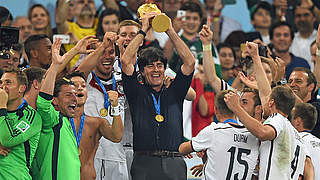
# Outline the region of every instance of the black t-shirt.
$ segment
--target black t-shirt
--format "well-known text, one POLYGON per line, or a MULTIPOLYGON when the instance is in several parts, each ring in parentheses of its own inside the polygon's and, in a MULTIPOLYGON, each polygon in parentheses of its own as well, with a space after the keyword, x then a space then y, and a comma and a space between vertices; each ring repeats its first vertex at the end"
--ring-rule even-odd
POLYGON ((313 135, 319 138, 320 138, 320 121, 319 123, 320 115, 320 101, 316 100, 311 100, 307 102, 311 104, 315 107, 316 107, 318 114, 317 121, 315 126, 311 132, 313 135))
POLYGON ((124 73, 122 73, 123 86, 125 94, 128 100, 132 117, 133 129, 133 149, 136 151, 150 151, 159 150, 178 151, 179 146, 183 141, 183 121, 182 116, 183 106, 183 102, 192 81, 193 73, 187 76, 182 74, 181 70, 180 70, 171 84, 169 88, 162 87, 161 92, 155 92, 151 86, 145 84, 143 85, 138 82, 137 75, 135 71, 132 76, 129 76, 124 73), (159 123, 155 119, 156 113, 152 96, 152 92, 158 101, 160 95, 160 114, 164 117, 164 121, 159 123))

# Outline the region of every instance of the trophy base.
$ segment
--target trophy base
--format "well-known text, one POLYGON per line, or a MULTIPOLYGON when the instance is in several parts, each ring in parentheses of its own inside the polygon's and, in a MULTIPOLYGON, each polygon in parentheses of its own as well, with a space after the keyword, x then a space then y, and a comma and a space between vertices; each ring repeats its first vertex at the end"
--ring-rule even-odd
POLYGON ((168 30, 170 24, 170 20, 169 17, 163 14, 162 14, 155 16, 152 20, 152 29, 157 32, 162 33, 160 32, 164 32, 168 30))

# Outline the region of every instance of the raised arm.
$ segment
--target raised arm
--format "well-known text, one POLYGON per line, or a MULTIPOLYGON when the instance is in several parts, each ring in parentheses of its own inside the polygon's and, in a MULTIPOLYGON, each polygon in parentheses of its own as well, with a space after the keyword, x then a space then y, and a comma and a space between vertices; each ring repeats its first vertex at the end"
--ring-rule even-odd
POLYGON ((99 131, 101 135, 107 139, 108 139, 113 142, 120 142, 122 138, 123 134, 123 126, 120 114, 120 107, 118 103, 118 93, 115 91, 108 91, 108 96, 111 103, 111 113, 115 113, 113 115, 113 120, 112 127, 106 120, 102 119, 101 118, 101 123, 99 127, 99 131))
MULTIPOLYGON (((122 71, 127 75, 132 75, 134 71, 134 66, 133 62, 137 62, 134 60, 137 58, 136 56, 140 45, 143 41, 145 37, 144 36, 142 33, 138 33, 135 37, 129 44, 126 49, 122 57, 121 56, 122 71)), ((157 13, 152 12, 150 13, 146 13, 142 19, 141 20, 142 26, 141 30, 145 33, 150 30, 150 22, 149 20, 154 17, 157 13)))
POLYGON ((68 4, 67 4, 66 0, 57 0, 56 10, 55 17, 57 29, 59 34, 64 34, 68 32, 67 15, 67 8, 68 4))
POLYGON ((170 25, 167 31, 166 32, 170 39, 173 43, 174 46, 177 51, 178 54, 181 58, 183 62, 183 65, 181 66, 181 70, 184 75, 189 75, 194 71, 195 65, 195 59, 189 48, 178 35, 175 31, 170 20, 170 25))
POLYGON ((59 53, 61 45, 61 40, 59 39, 55 41, 52 46, 52 63, 46 73, 44 80, 43 80, 41 85, 40 92, 47 93, 45 94, 53 95, 55 80, 56 80, 56 76, 58 73, 60 67, 63 63, 64 58, 62 57, 64 56, 60 56, 59 53))
POLYGON ((98 62, 100 58, 101 55, 102 57, 106 49, 107 50, 114 51, 114 49, 110 50, 110 47, 113 47, 118 37, 116 33, 112 32, 106 32, 104 36, 104 40, 103 41, 98 47, 98 48, 86 57, 85 58, 81 63, 78 68, 78 70, 84 73, 87 78, 88 75, 94 68, 98 62))
POLYGON ((249 131, 260 140, 262 141, 267 140, 273 140, 276 136, 276 132, 274 128, 268 125, 263 125, 256 119, 250 116, 240 105, 240 98, 236 93, 232 92, 226 94, 224 99, 229 109, 233 111, 240 120, 249 131))
POLYGON ((212 45, 212 38, 213 34, 211 30, 210 29, 210 22, 208 19, 206 25, 203 25, 203 27, 200 33, 199 34, 204 48, 203 49, 203 64, 204 72, 207 78, 210 85, 213 89, 215 93, 217 93, 221 91, 221 82, 220 78, 216 75, 215 65, 213 60, 212 59, 212 49, 211 51, 212 45))
POLYGON ((115 9, 113 10, 119 11, 119 7, 116 2, 116 0, 102 0, 103 4, 106 8, 115 9))
POLYGON ((75 47, 73 47, 70 51, 66 52, 63 56, 64 60, 62 64, 61 64, 59 68, 58 73, 62 72, 63 70, 69 63, 73 58, 75 56, 78 54, 88 54, 94 51, 95 50, 87 50, 87 47, 91 45, 92 44, 97 43, 98 39, 93 39, 96 37, 91 35, 83 38, 79 41, 78 42, 75 47))
POLYGON ((268 81, 266 74, 262 65, 260 57, 258 51, 258 45, 255 43, 251 42, 247 42, 246 45, 247 50, 250 56, 252 57, 253 61, 254 69, 255 73, 255 77, 256 79, 259 92, 259 96, 261 100, 262 105, 265 106, 268 101, 268 99, 271 93, 271 87, 268 81))

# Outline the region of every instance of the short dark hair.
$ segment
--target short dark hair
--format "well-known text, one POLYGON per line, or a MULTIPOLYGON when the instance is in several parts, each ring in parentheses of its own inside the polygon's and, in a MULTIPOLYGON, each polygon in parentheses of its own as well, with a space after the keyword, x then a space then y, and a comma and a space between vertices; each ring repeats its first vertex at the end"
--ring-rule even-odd
POLYGON ((310 69, 303 67, 297 67, 295 68, 294 68, 292 72, 297 71, 305 72, 308 76, 307 77, 307 85, 314 84, 314 87, 312 91, 312 95, 313 95, 316 89, 317 85, 317 81, 315 76, 310 69))
POLYGON ((236 30, 238 31, 232 31, 226 38, 224 42, 225 43, 226 43, 232 46, 233 47, 238 47, 240 50, 240 45, 241 43, 245 43, 247 38, 245 32, 241 30, 236 30))
POLYGON ((264 1, 262 1, 256 4, 252 7, 249 9, 250 13, 251 20, 255 19, 254 18, 254 16, 256 13, 260 8, 265 10, 269 12, 271 17, 272 9, 271 5, 268 2, 264 1))
POLYGON ((259 91, 257 89, 249 88, 244 88, 242 91, 242 93, 253 93, 254 95, 253 99, 254 101, 254 107, 259 106, 257 105, 261 105, 261 101, 259 95, 259 91))
POLYGON ((30 62, 31 55, 30 53, 31 51, 32 50, 37 49, 39 46, 37 42, 43 39, 48 38, 50 40, 48 36, 44 34, 34 34, 36 35, 32 35, 27 38, 24 44, 25 51, 27 56, 30 62))
POLYGON ((138 59, 138 66, 140 71, 143 72, 146 65, 150 64, 159 60, 164 64, 164 69, 166 69, 168 59, 167 61, 167 59, 161 50, 157 48, 153 47, 149 47, 140 51, 138 59))
POLYGON ((295 105, 293 110, 292 111, 292 119, 294 119, 300 117, 302 120, 303 124, 303 128, 307 129, 308 130, 312 130, 315 126, 317 121, 318 115, 317 109, 311 104, 307 103, 299 103, 295 105))
POLYGON ((119 18, 120 15, 119 12, 113 9, 109 8, 108 8, 104 10, 103 10, 99 16, 97 27, 96 34, 97 38, 101 39, 102 38, 103 40, 103 37, 106 32, 104 32, 102 25, 103 18, 106 16, 115 15, 118 19, 118 21, 120 21, 119 18))
POLYGON ((194 12, 198 13, 200 17, 200 21, 201 21, 203 16, 202 11, 200 4, 196 3, 197 2, 188 1, 184 3, 183 3, 180 8, 180 10, 191 11, 189 12, 194 12))
POLYGON ((30 67, 22 71, 26 74, 28 81, 28 85, 26 89, 26 93, 27 92, 29 91, 34 80, 35 80, 41 83, 42 80, 44 75, 46 72, 46 70, 42 68, 38 67, 30 67))
POLYGON ((222 90, 224 91, 220 91, 218 94, 217 93, 215 97, 214 104, 216 109, 219 110, 220 113, 226 116, 233 116, 234 114, 234 112, 229 109, 225 102, 224 98, 225 94, 229 93, 230 92, 234 92, 231 90, 222 90))
POLYGON ((295 104, 295 101, 296 99, 294 94, 290 88, 283 86, 277 86, 273 88, 270 97, 270 99, 273 99, 277 110, 279 110, 287 115, 290 115, 290 113, 295 104))
POLYGON ((231 45, 230 45, 226 43, 219 43, 216 48, 217 48, 218 52, 219 53, 222 48, 227 48, 231 49, 233 56, 236 62, 236 54, 234 50, 231 45))
POLYGON ((292 41, 294 38, 294 31, 291 25, 287 22, 283 21, 278 21, 280 22, 277 22, 272 25, 271 26, 269 30, 270 40, 274 39, 273 38, 274 33, 274 29, 275 29, 281 26, 287 26, 290 30, 290 34, 292 41))
MULTIPOLYGON (((12 68, 8 69, 4 69, 4 73, 11 73, 16 74, 17 81, 19 85, 26 85, 27 88, 28 86, 28 82, 26 74, 21 70, 18 68, 12 68)), ((26 92, 25 90, 24 94, 26 92)))
POLYGON ((77 70, 77 71, 72 72, 66 75, 65 74, 65 78, 70 79, 71 81, 72 77, 80 77, 86 81, 86 77, 84 73, 77 70))
POLYGON ((56 80, 54 88, 53 97, 58 97, 59 94, 61 90, 61 87, 64 85, 75 85, 71 80, 64 77, 63 78, 56 80))

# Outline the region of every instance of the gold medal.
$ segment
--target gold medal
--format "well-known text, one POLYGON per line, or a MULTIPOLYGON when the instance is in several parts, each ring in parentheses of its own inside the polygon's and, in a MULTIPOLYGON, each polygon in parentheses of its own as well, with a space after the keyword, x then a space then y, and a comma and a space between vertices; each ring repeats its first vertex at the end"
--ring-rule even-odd
POLYGON ((79 157, 81 155, 81 151, 80 146, 78 150, 79 150, 79 157))
POLYGON ((100 109, 99 113, 102 117, 106 117, 108 114, 108 110, 105 108, 101 108, 103 109, 100 109))
POLYGON ((158 122, 163 122, 164 121, 164 117, 161 115, 159 114, 155 116, 155 120, 158 122))

